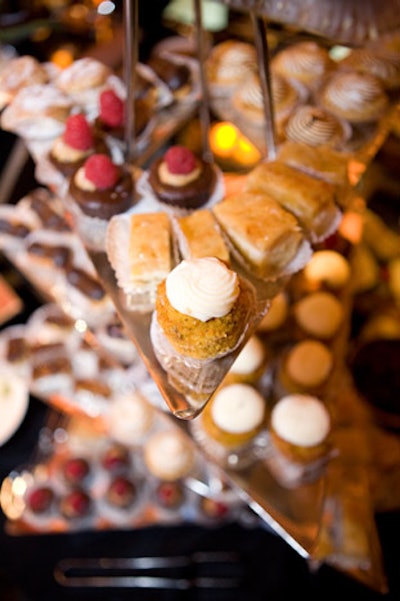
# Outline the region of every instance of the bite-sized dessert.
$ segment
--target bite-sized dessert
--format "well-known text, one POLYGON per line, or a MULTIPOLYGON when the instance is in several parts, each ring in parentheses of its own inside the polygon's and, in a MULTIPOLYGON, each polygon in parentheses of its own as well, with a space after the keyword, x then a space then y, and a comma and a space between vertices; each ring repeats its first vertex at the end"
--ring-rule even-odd
POLYGON ((272 59, 271 64, 272 71, 276 72, 285 77, 299 82, 311 90, 315 90, 321 83, 324 77, 331 71, 334 66, 334 62, 330 57, 328 49, 316 42, 308 40, 304 40, 290 45, 278 51, 272 59))
POLYGON ((26 331, 18 326, 11 326, 2 331, 2 338, 4 346, 4 351, 1 358, 5 359, 12 367, 24 366, 28 360, 30 355, 30 346, 26 336, 26 331))
POLYGON ((326 249, 315 251, 307 264, 302 271, 302 276, 309 288, 315 290, 320 287, 325 287, 330 290, 342 290, 348 283, 351 276, 351 269, 349 260, 340 253, 334 250, 326 249))
POLYGON ((56 496, 53 488, 47 485, 35 485, 32 489, 28 489, 27 497, 26 499, 27 509, 33 513, 37 515, 43 515, 48 513, 54 506, 56 496))
POLYGON ((325 146, 323 148, 309 145, 291 140, 286 140, 277 150, 277 159, 316 178, 324 180, 332 184, 340 186, 346 186, 349 184, 348 163, 348 157, 341 152, 325 146))
POLYGON ((271 301, 270 307, 262 319, 257 325, 257 332, 261 333, 270 333, 280 329, 286 322, 289 311, 289 299, 287 293, 284 291, 280 291, 271 301))
POLYGON ((369 73, 379 78, 382 82, 386 90, 394 90, 400 87, 400 59, 399 54, 395 52, 376 45, 376 47, 368 47, 352 48, 345 58, 342 59, 339 64, 340 68, 343 68, 362 73, 369 73))
POLYGON ((155 414, 154 408, 147 399, 137 391, 129 394, 119 395, 115 398, 110 407, 107 416, 107 423, 110 436, 118 443, 132 446, 141 444, 153 425, 155 414))
POLYGON ((104 469, 109 472, 114 474, 126 471, 131 465, 131 455, 128 447, 123 444, 117 443, 113 443, 105 450, 101 458, 101 464, 104 469))
POLYGON ((85 414, 92 416, 96 416, 108 409, 108 405, 112 396, 112 388, 107 382, 103 381, 99 375, 96 377, 75 377, 74 384, 73 398, 77 405, 82 409, 85 414))
POLYGON ((129 337, 124 326, 118 316, 115 313, 110 316, 110 320, 96 328, 95 335, 102 347, 120 363, 124 366, 128 366, 134 363, 138 356, 136 348, 129 337))
POLYGON ((224 384, 237 383, 255 384, 260 381, 267 368, 269 358, 266 347, 259 337, 254 334, 247 341, 230 368, 224 380, 224 384))
POLYGON ((70 179, 69 190, 70 205, 77 228, 84 242, 93 249, 104 250, 105 238, 108 223, 112 216, 123 213, 129 209, 134 203, 134 185, 131 172, 124 165, 117 165, 107 154, 94 154, 87 158, 83 165, 76 170, 70 179))
POLYGON ((93 505, 92 500, 88 493, 80 488, 76 488, 61 497, 59 508, 62 515, 67 519, 75 520, 76 519, 81 519, 89 516, 93 509, 93 505))
POLYGON ((151 435, 146 441, 143 448, 143 455, 146 466, 150 474, 161 480, 168 481, 174 481, 185 478, 195 466, 195 455, 194 446, 189 437, 176 428, 172 429, 161 430, 151 435))
POLYGON ((213 213, 230 243, 231 247, 239 261, 246 266, 248 270, 258 278, 271 279, 300 270, 311 256, 310 245, 306 242, 298 220, 275 200, 265 193, 249 191, 230 195, 213 207, 213 213))
POLYGON ((35 394, 46 398, 54 394, 67 396, 72 394, 73 381, 71 361, 67 355, 63 355, 55 354, 55 355, 39 362, 34 364, 31 371, 31 387, 35 394))
POLYGON ((299 392, 306 392, 312 394, 321 395, 326 386, 334 365, 334 359, 333 354, 326 344, 321 341, 311 338, 307 338, 294 344, 282 354, 274 383, 275 395, 279 397, 290 393, 299 392))
POLYGON ((327 291, 320 290, 306 295, 295 303, 292 308, 294 318, 299 329, 307 335, 312 336, 318 339, 329 340, 335 336, 343 322, 344 316, 344 309, 343 305, 337 297, 332 293, 327 291))
POLYGON ((218 258, 228 264, 230 263, 229 251, 227 245, 219 227, 210 209, 200 209, 187 215, 177 216, 173 219, 174 232, 178 242, 180 254, 183 259, 193 259, 208 256, 213 256, 218 258))
POLYGON ((97 113, 98 97, 102 90, 109 86, 110 79, 112 72, 109 67, 100 61, 91 57, 84 57, 76 60, 70 65, 61 71, 59 75, 54 80, 54 85, 65 94, 69 96, 75 105, 82 109, 91 118, 97 113))
MULTIPOLYGON (((261 127, 265 122, 265 107, 259 73, 251 73, 235 91, 232 97, 232 104, 239 117, 244 119, 248 122, 261 127)), ((277 73, 271 73, 272 108, 274 116, 274 122, 278 134, 282 133, 282 127, 292 112, 302 99, 304 95, 299 87, 277 73)))
POLYGON ((91 467, 88 460, 83 457, 69 457, 64 462, 61 467, 61 472, 63 477, 68 485, 75 486, 82 485, 87 481, 91 471, 91 467))
POLYGON ((43 187, 39 187, 32 191, 25 197, 19 201, 18 206, 25 210, 29 208, 30 211, 35 213, 40 221, 42 228, 58 232, 71 232, 71 228, 63 213, 63 206, 56 197, 50 191, 43 187))
POLYGON ((89 272, 85 269, 80 268, 73 264, 72 265, 68 265, 65 271, 65 278, 70 290, 74 290, 77 294, 70 293, 70 295, 78 301, 76 306, 86 306, 85 300, 90 304, 103 304, 106 299, 106 293, 102 285, 97 276, 89 272))
POLYGON ((264 397, 256 388, 249 384, 241 383, 233 383, 222 386, 214 393, 201 414, 191 422, 193 435, 195 439, 210 457, 217 460, 219 464, 239 467, 251 460, 251 444, 259 433, 266 427, 267 407, 264 397))
MULTIPOLYGON (((110 88, 102 91, 99 96, 99 105, 98 114, 95 120, 95 129, 102 134, 120 142, 125 142, 126 122, 126 104, 125 99, 121 98, 114 89, 110 88)), ((134 133, 137 137, 144 131, 153 115, 154 105, 150 102, 148 98, 134 98, 134 133)))
POLYGON ((387 94, 380 79, 370 73, 361 73, 354 71, 339 70, 332 75, 320 91, 319 96, 319 103, 325 108, 338 117, 347 120, 353 124, 365 123, 378 120, 384 113, 388 106, 389 102, 387 94))
POLYGON ((336 201, 337 188, 332 184, 315 178, 276 159, 275 161, 259 163, 247 176, 245 188, 248 192, 267 194, 283 207, 287 211, 293 214, 299 221, 309 239, 313 242, 321 242, 336 230, 340 222, 342 214, 336 201))
POLYGON ((154 72, 167 86, 176 100, 183 100, 190 92, 193 85, 192 71, 188 64, 187 64, 181 60, 179 61, 153 52, 146 63, 154 72))
POLYGON ((153 213, 133 213, 115 216, 110 220, 106 234, 105 246, 108 259, 115 273, 118 286, 123 290, 126 296, 126 303, 129 308, 146 311, 154 308, 157 285, 164 279, 171 270, 174 264, 174 255, 172 243, 172 232, 170 219, 166 213, 157 212, 153 213))
POLYGON ((342 148, 346 141, 350 138, 352 130, 350 125, 345 121, 337 117, 324 108, 309 104, 299 106, 293 111, 286 124, 284 132, 286 139, 316 147, 325 146, 332 148, 342 148))
POLYGON ((50 265, 57 268, 64 268, 71 263, 73 256, 72 248, 67 245, 55 244, 49 242, 32 239, 28 239, 26 247, 26 251, 31 259, 41 264, 50 265))
MULTIPOLYGON (((29 149, 35 160, 40 160, 41 156, 42 145, 39 145, 37 152, 34 142, 44 142, 51 145, 53 139, 62 134, 67 119, 73 107, 71 99, 62 92, 50 84, 36 84, 22 88, 15 96, 12 101, 1 113, 1 128, 16 134, 29 144, 29 149)), ((45 145, 45 151, 48 152, 48 146, 45 145)))
POLYGON ((112 479, 106 491, 105 498, 108 504, 118 509, 122 509, 126 510, 132 507, 137 499, 137 489, 135 484, 131 478, 123 475, 118 475, 112 479))
POLYGON ((268 464, 276 478, 283 484, 289 485, 304 481, 309 481, 322 475, 324 466, 331 450, 331 440, 332 422, 330 414, 324 403, 318 397, 308 394, 297 394, 285 395, 278 400, 272 409, 269 422, 269 431, 271 444, 275 454, 268 458, 268 464))
POLYGON ((161 481, 157 483, 154 493, 155 502, 164 509, 171 510, 179 509, 185 501, 185 490, 181 481, 161 481))
POLYGON ((100 153, 109 154, 109 149, 102 136, 94 132, 93 128, 83 113, 77 113, 69 116, 65 124, 65 128, 63 134, 55 139, 49 152, 46 158, 50 165, 42 164, 40 171, 41 177, 41 181, 45 183, 61 195, 65 193, 69 179, 72 175, 84 162, 89 155, 96 153, 100 153))
POLYGON ((35 57, 24 55, 18 56, 10 57, 1 72, 0 77, 0 110, 4 109, 13 99, 19 90, 31 85, 48 83, 49 78, 49 74, 46 66, 38 61, 35 57))
POLYGON ((249 73, 257 71, 257 56, 255 46, 249 43, 231 39, 219 43, 212 48, 206 62, 206 71, 208 80, 210 84, 212 93, 217 93, 219 87, 221 92, 225 92, 242 83, 249 73))
POLYGON ((164 155, 154 160, 150 166, 147 174, 148 182, 155 197, 167 208, 189 211, 202 207, 215 201, 215 196, 220 196, 217 186, 220 181, 219 171, 215 165, 195 155, 189 148, 179 145, 174 145, 169 148, 164 155))
POLYGON ((161 365, 166 371, 171 382, 179 389, 186 389, 196 395, 207 395, 213 392, 233 360, 233 352, 239 347, 252 323, 255 309, 255 296, 254 289, 221 261, 213 256, 199 259, 182 260, 157 287, 156 307, 153 315, 150 333, 154 351, 161 365))

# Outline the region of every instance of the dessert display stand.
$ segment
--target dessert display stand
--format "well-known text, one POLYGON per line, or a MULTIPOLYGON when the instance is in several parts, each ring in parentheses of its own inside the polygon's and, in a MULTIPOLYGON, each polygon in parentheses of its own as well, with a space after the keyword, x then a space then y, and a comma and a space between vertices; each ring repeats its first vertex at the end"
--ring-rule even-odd
MULTIPOLYGON (((361 448, 348 453, 339 447, 339 457, 334 457, 324 476, 314 481, 288 489, 277 482, 263 458, 267 443, 261 436, 257 458, 248 465, 241 466, 239 459, 232 454, 231 463, 223 467, 223 472, 240 498, 244 500, 265 523, 314 567, 327 563, 350 574, 368 586, 380 592, 386 592, 386 580, 372 506, 369 501, 367 468, 362 459, 362 452, 369 441, 363 430, 363 423, 358 422, 358 400, 351 390, 350 378, 344 365, 344 356, 349 330, 343 327, 340 339, 335 341, 335 355, 339 358, 328 401, 334 404, 346 399, 353 410, 354 420, 350 419, 342 426, 349 437, 356 431, 362 443, 361 448), (352 545, 354 532, 363 539, 361 543, 352 545)), ((190 432, 190 423, 205 407, 196 405, 173 387, 155 357, 149 334, 151 314, 128 310, 125 294, 117 287, 114 274, 105 253, 87 250, 102 283, 148 371, 158 388, 170 412, 185 432, 190 432)), ((274 159, 276 149, 266 30, 265 25, 269 15, 267 6, 260 11, 247 6, 252 20, 265 106, 265 135, 262 144, 267 159, 274 159)), ((204 158, 212 160, 208 144, 209 120, 209 98, 205 73, 200 0, 194 0, 202 93, 200 104, 186 109, 183 119, 189 119, 198 108, 201 118, 204 158)), ((355 188, 389 131, 391 117, 389 113, 380 123, 374 134, 352 157, 352 184, 355 188)), ((137 40, 137 2, 126 0, 124 4, 126 33, 125 73, 129 100, 134 84, 131 74, 135 71, 137 56, 132 40, 137 40)), ((260 304, 265 308, 278 292, 286 286, 287 278, 267 283, 256 280, 236 263, 234 268, 250 279, 256 288, 260 304)), ((134 146, 134 115, 128 115, 126 147, 126 159, 139 163, 134 146)), ((351 289, 344 301, 347 311, 346 325, 349 326, 351 306, 351 289)), ((151 148, 140 154, 140 161, 145 161, 155 149, 151 148)), ((175 129, 165 130, 164 143, 174 134, 175 129)), ((226 367, 226 373, 240 350, 226 367)), ((210 456, 206 459, 211 462, 215 459, 210 456)), ((349 190, 349 199, 354 192, 349 190)))

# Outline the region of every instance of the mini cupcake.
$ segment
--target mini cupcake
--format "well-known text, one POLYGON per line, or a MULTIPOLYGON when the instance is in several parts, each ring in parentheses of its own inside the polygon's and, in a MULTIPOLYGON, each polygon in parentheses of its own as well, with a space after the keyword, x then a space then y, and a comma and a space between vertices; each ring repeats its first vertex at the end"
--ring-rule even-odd
POLYGON ((332 372, 334 361, 332 352, 327 345, 320 341, 313 339, 305 339, 290 347, 282 356, 279 363, 279 368, 277 372, 274 387, 276 396, 280 397, 286 394, 298 392, 305 392, 320 395, 325 388, 332 372))
POLYGON ((267 368, 268 360, 268 356, 266 347, 258 336, 254 334, 251 336, 242 349, 229 370, 227 375, 224 380, 224 384, 237 383, 255 384, 260 381, 267 368))
POLYGON ((129 209, 134 203, 134 185, 131 172, 125 167, 114 163, 110 157, 105 154, 93 154, 72 175, 69 186, 69 203, 76 227, 84 242, 93 249, 104 250, 105 236, 108 223, 112 216, 123 213, 129 209))
POLYGON ((215 165, 204 160, 197 156, 185 146, 175 145, 169 148, 165 154, 154 161, 144 175, 152 193, 163 207, 171 210, 188 212, 212 204, 222 197, 222 182, 219 171, 215 165))
POLYGON ((269 432, 272 452, 266 461, 273 474, 282 485, 289 487, 314 480, 323 475, 323 468, 329 456, 331 449, 330 437, 332 424, 330 414, 321 400, 317 397, 307 394, 290 394, 279 399, 272 409, 269 422, 269 432))
POLYGON ((213 256, 199 259, 184 260, 174 268, 157 288, 156 308, 153 315, 150 334, 155 354, 174 386, 190 394, 194 394, 204 401, 217 387, 235 358, 234 351, 239 348, 252 322, 255 305, 254 289, 221 261, 213 256))
POLYGON ((344 318, 344 309, 343 305, 334 294, 322 290, 307 294, 293 305, 292 310, 295 321, 300 331, 309 336, 324 340, 330 340, 337 334, 344 318))
POLYGON ((168 481, 174 481, 182 479, 189 475, 195 464, 195 451, 192 441, 184 433, 177 429, 169 429, 165 430, 161 430, 153 434, 146 440, 143 450, 143 454, 145 465, 151 475, 161 480, 168 481))
POLYGON ((235 383, 224 385, 215 392, 201 414, 192 423, 192 432, 194 437, 209 455, 221 464, 236 467, 241 466, 251 460, 251 444, 266 425, 267 406, 264 398, 260 392, 250 384, 235 383))
POLYGON ((361 73, 354 71, 341 70, 334 73, 328 80, 320 91, 318 100, 320 105, 338 117, 346 120, 353 124, 359 124, 377 121, 384 113, 388 106, 388 97, 380 79, 370 73, 361 73))
POLYGON ((36 171, 36 175, 40 174, 40 181, 51 187, 53 191, 63 196, 66 191, 69 179, 72 175, 84 162, 89 155, 96 153, 100 153, 109 154, 109 150, 103 138, 99 135, 95 134, 92 127, 83 113, 78 113, 69 116, 65 124, 65 128, 63 134, 55 139, 48 154, 38 166, 36 171))
POLYGON ((155 414, 154 409, 150 403, 143 395, 138 392, 124 395, 118 395, 110 405, 108 414, 106 419, 110 436, 119 443, 131 446, 141 444, 153 425, 155 414))

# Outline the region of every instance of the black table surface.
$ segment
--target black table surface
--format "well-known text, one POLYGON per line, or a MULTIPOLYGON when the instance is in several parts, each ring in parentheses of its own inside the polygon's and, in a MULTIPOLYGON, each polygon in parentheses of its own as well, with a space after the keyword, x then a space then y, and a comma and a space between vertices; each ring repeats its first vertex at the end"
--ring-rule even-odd
MULTIPOLYGON (((186 524, 175 526, 155 526, 134 530, 12 536, 5 529, 6 517, 0 512, 0 601, 19 601, 108 600, 115 601, 126 599, 144 600, 151 599, 205 599, 209 601, 225 599, 264 600, 276 601, 290 599, 295 595, 311 600, 353 598, 363 601, 400 601, 400 548, 398 542, 400 531, 400 511, 388 512, 376 515, 376 522, 380 536, 389 591, 385 593, 374 591, 347 575, 323 564, 318 570, 311 570, 308 562, 277 535, 262 526, 248 528, 237 523, 228 523, 213 527, 203 527, 186 524), (149 555, 186 555, 201 550, 232 550, 240 555, 238 570, 243 583, 235 590, 200 590, 180 591, 125 589, 68 589, 57 584, 52 573, 57 560, 67 557, 89 557, 112 556, 125 557, 149 555)), ((31 398, 27 414, 21 426, 11 439, 0 448, 0 477, 1 481, 14 469, 29 461, 36 444, 39 431, 46 421, 48 409, 39 399, 31 398)), ((21 280, 19 291, 24 303, 23 311, 5 326, 23 322, 40 301, 35 292, 21 280)), ((28 161, 13 190, 9 202, 16 201, 35 186, 33 165, 28 161)), ((12 135, 1 138, 3 160, 13 143, 12 135)), ((0 268, 7 275, 8 264, 2 261, 0 268)))

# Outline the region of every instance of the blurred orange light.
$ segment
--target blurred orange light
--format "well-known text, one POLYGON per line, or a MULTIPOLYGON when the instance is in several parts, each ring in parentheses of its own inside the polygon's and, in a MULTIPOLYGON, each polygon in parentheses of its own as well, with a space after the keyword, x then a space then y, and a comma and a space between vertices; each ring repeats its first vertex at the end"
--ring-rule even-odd
POLYGON ((253 165, 259 161, 261 157, 261 155, 257 148, 246 138, 244 136, 240 136, 234 149, 233 158, 242 165, 247 166, 253 165))
POLYGON ((63 69, 71 65, 74 59, 73 55, 71 51, 66 49, 59 49, 53 53, 51 57, 51 61, 57 66, 62 69, 63 69))
POLYGON ((210 143, 211 149, 216 156, 225 157, 231 156, 233 148, 236 145, 239 133, 236 127, 232 124, 228 122, 220 122, 213 125, 210 130, 210 143))
POLYGON ((359 243, 361 239, 363 230, 363 217, 361 214, 354 211, 348 211, 343 215, 341 223, 339 227, 339 231, 342 236, 353 244, 359 243))

